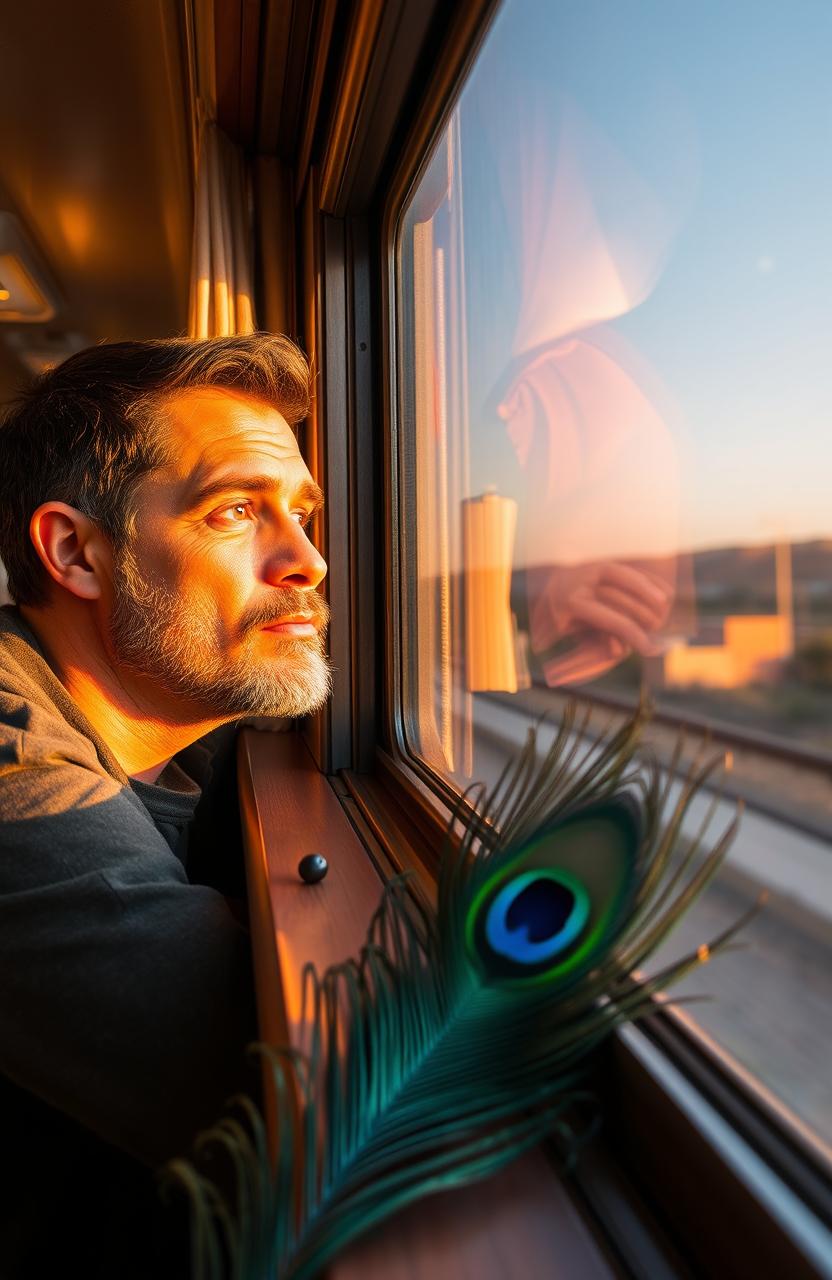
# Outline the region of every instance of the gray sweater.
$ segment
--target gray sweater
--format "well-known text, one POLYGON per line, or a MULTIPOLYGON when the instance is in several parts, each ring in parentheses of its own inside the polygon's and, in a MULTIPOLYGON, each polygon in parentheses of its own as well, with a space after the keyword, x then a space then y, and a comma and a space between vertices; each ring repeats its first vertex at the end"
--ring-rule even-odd
POLYGON ((224 1099, 241 1088, 252 1091, 257 1072, 244 1064, 243 1045, 257 1038, 249 937, 225 894, 243 892, 238 848, 231 849, 227 866, 217 831, 238 829, 232 772, 223 807, 212 811, 197 782, 211 781, 210 753, 203 740, 171 762, 153 785, 130 780, 58 680, 16 608, 0 607, 0 1125, 15 1106, 35 1117, 19 1136, 22 1144, 40 1142, 48 1160, 53 1119, 57 1159, 77 1137, 87 1154, 115 1149, 147 1167, 188 1152, 195 1132, 218 1118, 224 1099))

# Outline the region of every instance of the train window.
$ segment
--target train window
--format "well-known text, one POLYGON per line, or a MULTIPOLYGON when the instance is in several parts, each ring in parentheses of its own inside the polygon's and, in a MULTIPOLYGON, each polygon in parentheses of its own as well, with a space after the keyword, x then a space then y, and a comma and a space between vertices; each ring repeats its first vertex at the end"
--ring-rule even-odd
POLYGON ((832 394, 829 221, 832 210, 827 53, 832 37, 832 8, 809 1, 792 7, 738 3, 551 6, 544 0, 504 0, 434 148, 400 211, 395 248, 403 554, 402 711, 407 750, 456 791, 474 778, 490 781, 541 713, 553 725, 570 695, 616 718, 648 690, 656 706, 651 745, 667 761, 681 723, 709 728, 724 757, 722 813, 744 798, 747 814, 724 870, 668 947, 675 953, 715 935, 765 888, 769 902, 744 933, 743 947, 687 980, 678 994, 715 994, 692 1010, 698 1023, 823 1140, 832 1143, 832 1024, 828 1016, 832 898, 832 526, 828 498, 832 443, 824 424, 832 394))

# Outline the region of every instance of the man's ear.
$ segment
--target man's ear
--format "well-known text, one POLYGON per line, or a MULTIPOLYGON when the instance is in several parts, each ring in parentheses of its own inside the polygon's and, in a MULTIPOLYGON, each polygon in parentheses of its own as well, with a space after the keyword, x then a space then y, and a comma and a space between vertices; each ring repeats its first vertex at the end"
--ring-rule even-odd
POLYGON ((112 552, 108 538, 92 520, 76 509, 63 502, 50 501, 40 505, 32 515, 29 528, 31 540, 40 559, 52 579, 59 585, 79 598, 91 600, 100 598, 105 584, 112 576, 112 552))

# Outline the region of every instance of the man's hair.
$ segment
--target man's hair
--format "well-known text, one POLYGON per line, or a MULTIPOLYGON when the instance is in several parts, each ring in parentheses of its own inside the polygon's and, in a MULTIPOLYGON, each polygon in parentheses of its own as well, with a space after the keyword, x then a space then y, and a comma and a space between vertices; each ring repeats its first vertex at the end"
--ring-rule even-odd
POLYGON ((275 406, 291 426, 303 419, 310 409, 310 371, 305 357, 289 338, 275 334, 259 333, 197 341, 181 338, 104 344, 83 350, 40 377, 22 395, 0 425, 0 558, 7 569, 9 593, 18 604, 41 605, 48 602, 48 575, 29 536, 30 517, 41 503, 52 500, 66 502, 96 522, 111 540, 116 553, 129 545, 135 526, 134 496, 140 479, 171 461, 164 435, 163 401, 173 393, 196 387, 225 388, 275 406))

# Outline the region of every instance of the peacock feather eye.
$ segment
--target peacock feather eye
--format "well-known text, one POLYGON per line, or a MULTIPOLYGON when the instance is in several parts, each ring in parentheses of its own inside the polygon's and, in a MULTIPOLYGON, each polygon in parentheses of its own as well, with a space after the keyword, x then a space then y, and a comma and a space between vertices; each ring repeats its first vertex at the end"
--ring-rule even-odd
POLYGON ((584 928, 590 912, 589 896, 579 880, 565 872, 543 870, 524 873, 514 877, 498 892, 488 911, 485 928, 488 943, 496 953, 523 964, 531 964, 554 956, 571 944, 584 928))
POLYGON ((623 924, 632 895, 641 826, 637 807, 625 796, 582 810, 539 832, 521 848, 509 849, 492 861, 489 878, 477 890, 466 918, 466 940, 469 953, 487 980, 526 984, 572 980, 584 972, 623 924))

